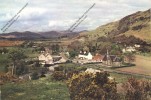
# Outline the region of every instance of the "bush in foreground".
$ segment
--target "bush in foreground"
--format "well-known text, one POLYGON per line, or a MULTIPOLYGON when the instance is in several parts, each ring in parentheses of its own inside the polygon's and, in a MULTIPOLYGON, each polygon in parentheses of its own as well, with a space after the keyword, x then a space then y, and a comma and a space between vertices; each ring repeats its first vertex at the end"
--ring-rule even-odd
POLYGON ((95 74, 82 72, 83 73, 75 74, 67 81, 67 83, 70 93, 70 98, 73 100, 117 100, 118 98, 116 87, 116 83, 114 81, 110 81, 108 77, 110 75, 106 72, 100 72, 95 74))
POLYGON ((138 80, 134 78, 130 78, 127 80, 129 81, 123 84, 123 88, 124 88, 126 93, 125 94, 125 99, 128 100, 150 100, 151 98, 151 82, 150 82, 146 80, 138 80))

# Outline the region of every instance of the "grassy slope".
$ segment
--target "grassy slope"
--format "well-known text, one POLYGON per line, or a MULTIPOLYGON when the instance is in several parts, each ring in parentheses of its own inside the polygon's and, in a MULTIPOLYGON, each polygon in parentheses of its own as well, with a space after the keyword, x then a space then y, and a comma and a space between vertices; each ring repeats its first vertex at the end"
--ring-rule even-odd
MULTIPOLYGON (((149 19, 147 20, 142 20, 144 21, 139 20, 134 23, 131 25, 130 26, 130 30, 124 33, 124 34, 129 35, 134 35, 134 36, 144 40, 149 41, 151 42, 151 19, 149 19), (142 28, 143 29, 137 30, 132 30, 132 27, 139 26, 137 25, 142 25, 147 26, 142 28)), ((147 11, 143 11, 145 12, 140 12, 135 14, 135 19, 139 19, 140 17, 144 17, 145 18, 150 17, 151 18, 151 16, 149 12, 147 11)), ((131 17, 130 18, 133 20, 131 17)))
POLYGON ((94 40, 98 38, 99 37, 107 35, 105 34, 112 31, 112 29, 113 29, 117 28, 118 22, 112 22, 110 23, 109 23, 105 25, 103 25, 94 30, 90 31, 91 32, 86 32, 80 33, 80 36, 88 36, 90 40, 91 39, 94 40))
POLYGON ((10 83, 3 85, 1 89, 2 95, 2 100, 70 100, 69 95, 68 89, 65 83, 61 82, 59 82, 51 81, 45 78, 41 78, 43 79, 31 81, 27 82, 21 83, 16 84, 10 83))
MULTIPOLYGON (((133 23, 128 26, 129 28, 129 30, 128 31, 124 33, 120 33, 120 35, 121 35, 125 34, 126 36, 133 35, 134 35, 134 36, 146 41, 151 42, 151 19, 143 20, 134 21, 140 18, 141 17, 148 18, 146 17, 151 17, 150 12, 148 11, 143 11, 145 12, 141 12, 133 14, 127 18, 129 22, 131 20, 133 21, 135 22, 133 23), (145 28, 144 26, 141 30, 137 29, 139 30, 132 30, 132 27, 138 26, 140 25, 145 25, 145 28)), ((94 40, 102 36, 105 36, 105 33, 111 32, 113 30, 117 30, 119 23, 119 21, 115 21, 117 22, 112 22, 105 25, 103 25, 94 30, 93 30, 89 32, 80 33, 81 38, 83 36, 87 36, 89 39, 94 40)), ((124 22, 123 24, 125 24, 124 22)))

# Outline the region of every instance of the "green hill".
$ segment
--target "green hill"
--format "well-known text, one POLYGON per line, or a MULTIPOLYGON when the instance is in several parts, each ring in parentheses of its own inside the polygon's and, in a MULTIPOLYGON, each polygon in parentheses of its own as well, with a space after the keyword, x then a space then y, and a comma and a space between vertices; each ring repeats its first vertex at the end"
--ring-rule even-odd
POLYGON ((103 36, 108 36, 114 38, 116 38, 123 35, 128 36, 133 36, 147 42, 151 42, 151 14, 150 9, 146 11, 139 11, 133 14, 127 16, 118 21, 109 23, 105 25, 103 25, 99 27, 94 30, 88 32, 84 32, 80 33, 79 39, 80 38, 85 37, 85 39, 88 39, 95 40, 103 36))

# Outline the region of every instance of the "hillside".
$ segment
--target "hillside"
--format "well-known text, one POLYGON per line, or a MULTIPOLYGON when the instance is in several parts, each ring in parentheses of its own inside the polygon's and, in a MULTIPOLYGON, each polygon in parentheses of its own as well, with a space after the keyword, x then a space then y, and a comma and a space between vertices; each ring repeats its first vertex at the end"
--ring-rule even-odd
POLYGON ((151 16, 150 9, 146 11, 139 11, 133 14, 127 16, 118 21, 109 23, 105 25, 103 25, 97 28, 96 29, 89 32, 86 32, 80 33, 79 39, 80 38, 86 37, 84 38, 87 39, 95 40, 103 36, 106 37, 114 38, 118 38, 122 36, 127 36, 125 37, 133 36, 138 39, 148 42, 151 42, 151 16))

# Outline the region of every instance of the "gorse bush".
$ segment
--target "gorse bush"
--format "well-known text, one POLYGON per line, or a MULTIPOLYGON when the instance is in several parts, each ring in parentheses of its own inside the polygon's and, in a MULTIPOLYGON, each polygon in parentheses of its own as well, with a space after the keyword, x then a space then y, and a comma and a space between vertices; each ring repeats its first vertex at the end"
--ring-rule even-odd
POLYGON ((54 68, 54 73, 52 74, 52 78, 55 80, 61 81, 59 80, 65 80, 72 77, 73 74, 76 74, 82 72, 80 71, 84 71, 87 69, 84 67, 75 66, 71 65, 65 66, 62 65, 54 68))
POLYGON ((108 78, 109 74, 106 72, 101 72, 94 74, 90 73, 82 72, 83 73, 75 74, 69 79, 68 79, 67 83, 70 93, 70 98, 73 100, 117 100, 118 98, 116 87, 116 82, 112 81, 108 78))
POLYGON ((126 92, 125 95, 125 99, 128 100, 150 100, 151 98, 151 82, 150 82, 146 80, 138 80, 134 78, 130 78, 127 80, 129 81, 123 84, 123 88, 124 88, 126 92))

